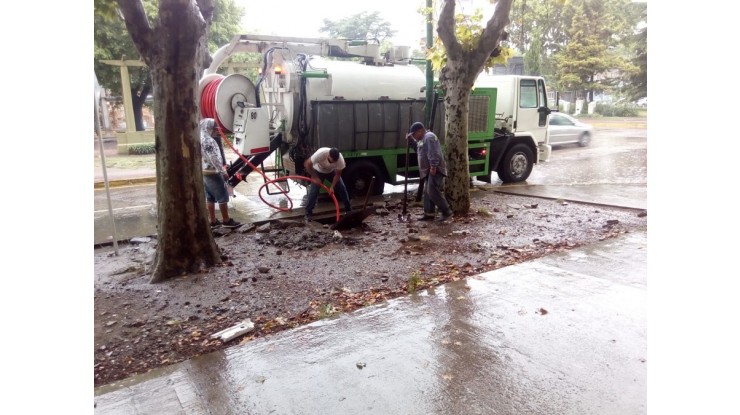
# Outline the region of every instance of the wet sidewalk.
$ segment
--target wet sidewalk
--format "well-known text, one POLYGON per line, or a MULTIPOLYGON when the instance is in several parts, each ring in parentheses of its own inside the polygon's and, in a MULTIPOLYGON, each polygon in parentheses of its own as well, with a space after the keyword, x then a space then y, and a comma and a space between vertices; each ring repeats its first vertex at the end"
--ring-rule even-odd
POLYGON ((95 414, 564 414, 643 414, 647 412, 647 234, 636 233, 501 269, 297 328, 127 379, 95 390, 95 414))

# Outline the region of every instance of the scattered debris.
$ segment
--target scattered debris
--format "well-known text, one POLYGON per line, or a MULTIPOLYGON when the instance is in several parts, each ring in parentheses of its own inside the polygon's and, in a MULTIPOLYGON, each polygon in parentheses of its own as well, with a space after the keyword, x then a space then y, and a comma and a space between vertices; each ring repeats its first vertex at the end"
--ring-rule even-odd
POLYGON ((209 336, 214 339, 219 338, 224 342, 227 342, 237 337, 247 333, 254 329, 254 324, 249 318, 244 320, 240 323, 236 325, 226 329, 213 334, 214 335, 209 336))
POLYGON ((541 308, 536 311, 536 314, 544 315, 548 314, 548 311, 546 309, 542 308, 541 308))
POLYGON ((477 214, 481 216, 488 217, 494 216, 489 212, 489 211, 484 208, 480 208, 477 210, 477 214))
MULTIPOLYGON (((252 341, 263 336, 361 308, 465 278, 475 278, 478 274, 620 235, 646 226, 646 218, 637 217, 640 210, 601 208, 575 203, 563 210, 560 204, 495 193, 496 198, 473 199, 470 214, 458 218, 447 229, 437 227, 435 223, 415 222, 400 227, 395 217, 401 205, 382 201, 367 207, 371 210, 390 210, 392 215, 369 217, 361 229, 342 230, 343 238, 335 241, 333 231, 319 222, 279 220, 255 233, 256 225, 244 225, 217 242, 224 260, 222 264, 184 274, 171 283, 152 285, 147 283, 156 236, 147 244, 123 245, 118 256, 111 256, 110 247, 95 248, 95 312, 96 332, 94 377, 96 387, 167 364, 252 341), (239 335, 236 329, 249 316, 255 328, 239 335), (228 341, 211 335, 228 327, 236 337, 228 341), (524 208, 520 214, 506 206, 511 202, 524 208), (607 220, 619 219, 618 225, 602 229, 607 220), (488 212, 501 212, 488 219, 479 213, 483 209, 488 212), (418 270, 418 281, 408 281, 408 275, 418 270), (416 236, 423 242, 398 243, 416 236), (257 265, 265 265, 269 272, 261 274, 257 265), (196 302, 192 298, 192 292, 203 292, 196 302), (337 279, 346 279, 346 284, 338 284, 337 279), (251 233, 241 232, 250 226, 251 233), (118 322, 106 327, 108 321, 118 322)), ((523 315, 516 317, 529 318, 529 311, 514 309, 523 315)), ((422 214, 420 204, 412 213, 422 214)))
POLYGON ((133 244, 142 244, 151 242, 152 238, 148 237, 135 237, 131 239, 130 238, 130 243, 133 244))

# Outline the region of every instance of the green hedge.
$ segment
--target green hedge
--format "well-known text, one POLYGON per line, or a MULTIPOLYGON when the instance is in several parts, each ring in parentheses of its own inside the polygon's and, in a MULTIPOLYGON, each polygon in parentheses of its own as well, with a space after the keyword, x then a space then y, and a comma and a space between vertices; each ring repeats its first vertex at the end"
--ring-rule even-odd
POLYGON ((638 108, 633 105, 617 105, 609 104, 597 103, 594 110, 595 112, 604 116, 613 117, 634 117, 638 116, 638 108))
POLYGON ((155 148, 154 143, 148 143, 146 144, 136 144, 128 146, 128 151, 130 155, 146 155, 155 153, 155 148))
MULTIPOLYGON (((641 109, 631 104, 626 105, 624 104, 611 104, 597 103, 594 109, 594 114, 589 116, 592 117, 598 115, 608 117, 635 117, 640 116, 641 109)), ((587 115, 585 113, 588 107, 588 103, 584 103, 583 114, 578 114, 577 116, 587 115)), ((573 115, 575 107, 575 105, 571 104, 568 114, 573 115)), ((561 112, 565 113, 563 104, 559 104, 558 109, 561 112)))

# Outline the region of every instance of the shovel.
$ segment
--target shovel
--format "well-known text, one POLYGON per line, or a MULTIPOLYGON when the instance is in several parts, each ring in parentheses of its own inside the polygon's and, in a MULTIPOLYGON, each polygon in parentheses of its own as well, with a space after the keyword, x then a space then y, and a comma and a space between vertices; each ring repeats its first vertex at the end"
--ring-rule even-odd
POLYGON ((348 213, 344 216, 340 218, 336 224, 332 226, 332 229, 348 229, 361 226, 365 218, 369 216, 371 212, 367 210, 368 199, 373 187, 375 176, 373 176, 369 184, 368 190, 366 194, 362 209, 360 210, 355 210, 348 213))

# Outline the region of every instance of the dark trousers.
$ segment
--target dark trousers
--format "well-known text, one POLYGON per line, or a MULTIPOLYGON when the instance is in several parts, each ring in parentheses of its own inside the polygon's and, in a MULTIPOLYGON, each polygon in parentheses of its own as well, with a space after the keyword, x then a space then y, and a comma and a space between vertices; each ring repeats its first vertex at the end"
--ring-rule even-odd
POLYGON ((441 174, 433 175, 429 174, 425 177, 424 200, 424 211, 427 216, 435 216, 435 206, 439 208, 440 212, 446 215, 450 214, 451 210, 447 201, 444 195, 444 184, 445 176, 441 174))
MULTIPOLYGON (((344 204, 345 211, 351 211, 351 205, 346 187, 341 177, 340 176, 334 190, 336 196, 339 202, 344 204)), ((309 187, 307 203, 305 209, 306 214, 311 214, 317 202, 320 186, 312 182, 309 187)), ((335 175, 334 172, 326 174, 316 172, 321 182, 325 180, 332 181, 335 175)))

